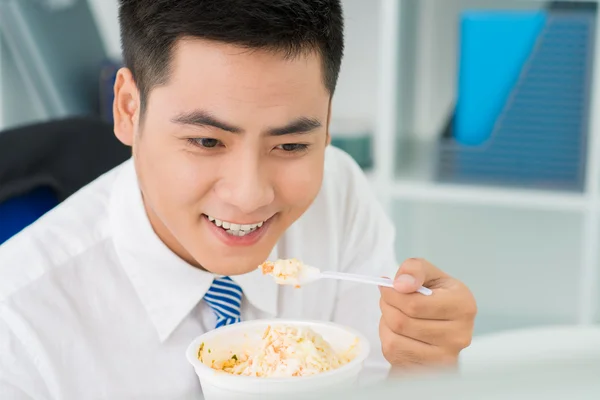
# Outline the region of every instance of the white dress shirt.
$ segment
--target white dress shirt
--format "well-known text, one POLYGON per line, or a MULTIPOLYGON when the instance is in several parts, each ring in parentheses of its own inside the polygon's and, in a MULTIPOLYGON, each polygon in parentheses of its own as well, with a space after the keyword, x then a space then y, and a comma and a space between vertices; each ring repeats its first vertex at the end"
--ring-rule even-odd
MULTIPOLYGON (((93 399, 202 399, 199 383, 184 354, 187 346, 195 337, 215 327, 216 317, 202 298, 212 283, 212 274, 190 266, 167 248, 155 234, 145 213, 133 163, 129 160, 82 189, 32 225, 0 247, 0 399, 72 400, 93 399)), ((318 196, 306 213, 287 230, 273 250, 270 259, 295 257, 309 264, 326 269, 380 276, 395 274, 394 229, 375 199, 361 170, 347 154, 330 146, 326 153, 324 182, 318 196)), ((372 355, 366 367, 385 366, 378 335, 379 316, 379 290, 373 286, 322 280, 299 289, 279 286, 258 271, 232 278, 243 288, 242 320, 262 318, 297 318, 335 321, 361 330, 372 342, 372 355)))

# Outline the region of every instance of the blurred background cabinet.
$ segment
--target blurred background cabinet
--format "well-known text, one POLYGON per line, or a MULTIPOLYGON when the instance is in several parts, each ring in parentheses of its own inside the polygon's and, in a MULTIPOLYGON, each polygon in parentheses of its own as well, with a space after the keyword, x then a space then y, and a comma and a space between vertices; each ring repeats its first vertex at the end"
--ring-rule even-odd
POLYGON ((566 324, 591 324, 599 321, 598 273, 600 184, 600 126, 597 119, 598 91, 597 3, 512 0, 382 0, 371 4, 378 7, 378 16, 366 13, 360 0, 346 0, 345 4, 348 21, 348 55, 342 72, 337 102, 349 117, 359 111, 352 108, 351 99, 372 95, 353 82, 363 76, 376 77, 375 109, 370 124, 373 128, 373 168, 367 171, 380 198, 397 225, 397 258, 425 257, 467 283, 473 289, 480 307, 476 334, 543 325, 566 324), (355 57, 365 47, 376 49, 365 58, 355 57), (352 38, 374 41, 370 46, 352 38), (487 111, 487 120, 474 124, 487 111), (464 131, 470 123, 478 129, 464 131), (341 93, 349 95, 340 101, 341 93))
MULTIPOLYGON (((332 134, 334 144, 347 150, 363 166, 378 196, 397 226, 397 258, 424 257, 466 282, 473 290, 480 305, 477 334, 527 326, 600 323, 599 273, 600 229, 600 122, 594 110, 599 109, 597 1, 557 2, 526 0, 343 0, 346 17, 346 53, 333 106, 332 134)), ((111 75, 121 63, 116 0, 5 0, 0 3, 0 128, 68 115, 97 114, 109 118, 111 75)))
POLYGON ((563 324, 590 324, 598 321, 599 167, 599 127, 595 111, 598 107, 597 2, 487 1, 465 0, 383 0, 381 6, 379 121, 376 133, 374 184, 398 227, 398 258, 424 256, 466 282, 473 289, 480 306, 477 333, 540 325, 563 324), (471 143, 456 118, 460 116, 471 124, 485 112, 491 99, 499 104, 486 122, 490 126, 469 133, 480 138, 471 143), (523 27, 520 38, 506 32, 506 24, 523 27), (529 41, 529 47, 518 54, 514 47, 529 41), (499 61, 486 67, 486 62, 500 55, 499 61), (464 83, 478 73, 480 81, 464 83), (466 110, 468 101, 474 107, 469 114, 466 110), (503 80, 503 85, 489 86, 503 80))

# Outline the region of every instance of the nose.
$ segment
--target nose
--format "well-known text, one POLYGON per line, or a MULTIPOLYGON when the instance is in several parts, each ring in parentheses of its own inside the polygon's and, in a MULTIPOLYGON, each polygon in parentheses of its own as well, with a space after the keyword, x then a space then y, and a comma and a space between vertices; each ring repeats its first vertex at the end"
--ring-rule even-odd
POLYGON ((265 166, 262 165, 258 156, 254 155, 232 160, 224 172, 223 177, 220 179, 215 188, 217 195, 221 200, 236 208, 241 212, 245 214, 250 214, 257 211, 273 202, 275 196, 275 192, 265 166))

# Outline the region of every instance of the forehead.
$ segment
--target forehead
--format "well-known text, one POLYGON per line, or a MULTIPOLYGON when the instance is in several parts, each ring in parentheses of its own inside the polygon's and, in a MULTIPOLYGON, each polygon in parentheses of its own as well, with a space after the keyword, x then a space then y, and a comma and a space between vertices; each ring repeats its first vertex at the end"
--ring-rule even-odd
POLYGON ((294 104, 299 107, 313 107, 327 104, 330 96, 323 82, 321 58, 315 51, 287 58, 281 53, 265 50, 247 49, 233 45, 197 39, 182 39, 174 46, 169 81, 161 90, 177 94, 173 104, 217 107, 224 106, 251 106, 265 108, 294 104))

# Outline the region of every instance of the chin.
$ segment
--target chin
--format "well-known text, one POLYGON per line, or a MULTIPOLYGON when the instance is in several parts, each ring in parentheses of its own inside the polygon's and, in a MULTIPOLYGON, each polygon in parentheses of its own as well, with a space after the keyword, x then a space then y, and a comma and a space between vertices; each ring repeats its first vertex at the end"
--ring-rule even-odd
POLYGON ((222 275, 229 276, 242 275, 251 272, 257 268, 260 263, 250 268, 245 268, 237 266, 225 265, 227 266, 220 265, 213 268, 206 268, 206 270, 212 273, 222 275))
POLYGON ((217 274, 230 276, 233 275, 242 275, 253 271, 258 268, 259 265, 265 261, 268 256, 268 254, 263 258, 254 256, 250 258, 248 257, 224 257, 217 260, 208 260, 204 263, 200 263, 205 270, 217 274))

